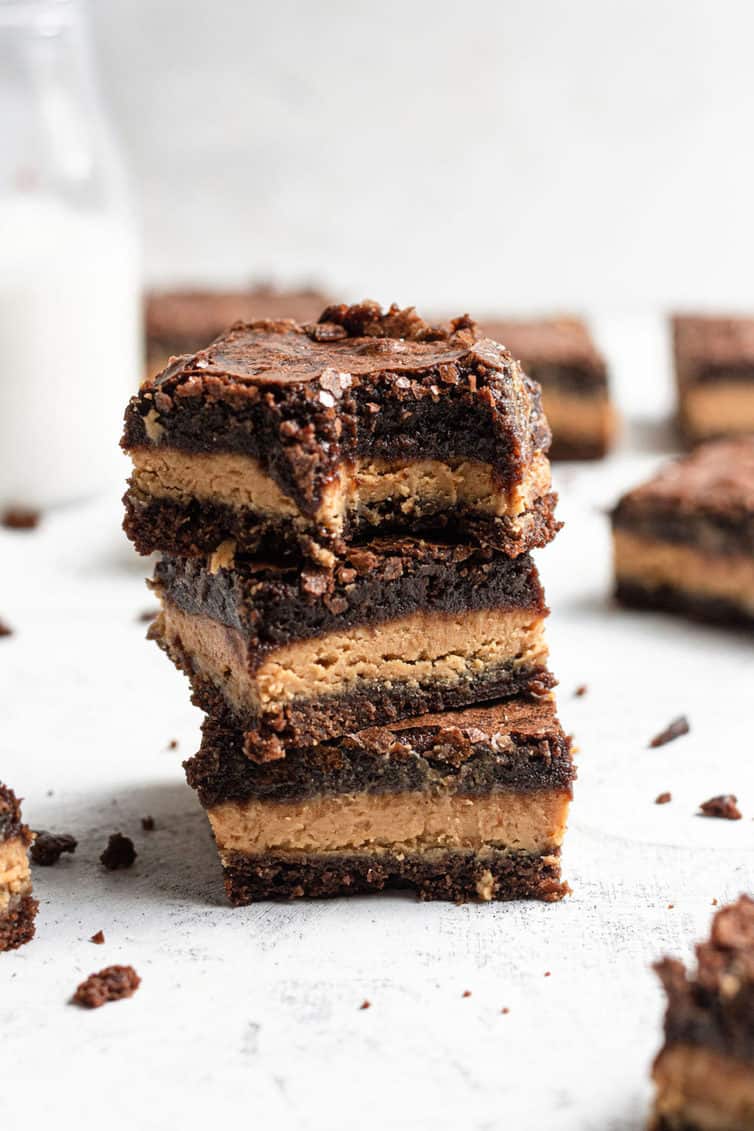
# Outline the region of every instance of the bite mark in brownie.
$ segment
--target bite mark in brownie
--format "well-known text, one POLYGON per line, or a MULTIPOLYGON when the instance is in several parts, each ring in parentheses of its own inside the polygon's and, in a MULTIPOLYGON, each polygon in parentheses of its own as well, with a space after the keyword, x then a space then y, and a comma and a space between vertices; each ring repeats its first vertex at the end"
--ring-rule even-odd
POLYGON ((19 800, 8 786, 0 783, 0 952, 18 948, 33 938, 35 931, 35 919, 39 903, 33 898, 28 852, 34 836, 23 822, 19 800))
POLYGON ((754 316, 690 315, 677 315, 672 322, 675 367, 680 426, 685 438, 691 443, 722 437, 754 432, 754 316))
POLYGON ((206 552, 209 543, 233 539, 252 553, 275 540, 331 567, 347 542, 380 528, 448 525, 487 538, 514 554, 546 541, 555 531, 546 454, 550 439, 537 388, 502 347, 478 336, 468 318, 457 319, 446 329, 431 327, 410 309, 386 311, 367 301, 354 307, 330 306, 317 323, 257 322, 238 326, 207 349, 181 359, 145 385, 127 409, 123 444, 136 465, 126 500, 126 529, 142 552, 206 552))
POLYGON ((612 513, 617 598, 630 605, 675 611, 722 622, 748 624, 754 622, 754 437, 704 444, 688 456, 664 466, 652 479, 624 495, 612 513))

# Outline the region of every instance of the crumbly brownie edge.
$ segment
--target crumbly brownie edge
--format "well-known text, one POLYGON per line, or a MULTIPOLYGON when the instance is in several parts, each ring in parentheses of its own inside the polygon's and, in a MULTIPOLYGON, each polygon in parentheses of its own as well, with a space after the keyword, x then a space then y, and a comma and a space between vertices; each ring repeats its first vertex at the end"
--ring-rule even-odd
POLYGON ((38 908, 38 901, 28 894, 18 897, 13 897, 6 911, 0 915, 0 952, 16 949, 28 942, 35 936, 35 919, 38 908))
POLYGON ((754 612, 722 599, 714 599, 697 595, 679 588, 672 588, 668 586, 654 587, 644 587, 634 581, 629 582, 618 579, 614 592, 615 598, 625 606, 651 611, 666 612, 685 615, 694 620, 726 626, 754 626, 754 612))
POLYGON ((238 907, 261 900, 289 900, 297 898, 326 898, 403 888, 413 889, 421 899, 458 902, 527 899, 556 902, 571 890, 561 878, 559 853, 556 849, 543 856, 489 849, 479 854, 466 850, 398 854, 384 853, 302 855, 295 857, 272 853, 253 857, 238 853, 228 854, 224 862, 225 889, 231 903, 238 907))
POLYGON ((0 843, 18 836, 23 836, 27 843, 30 843, 30 836, 27 826, 23 825, 20 803, 12 789, 0 781, 0 843))
MULTIPOLYGON (((264 556, 270 553, 319 561, 322 549, 341 556, 347 543, 358 545, 368 537, 384 533, 439 534, 443 537, 469 536, 512 557, 546 546, 553 538, 562 525, 554 516, 557 494, 550 493, 537 499, 533 507, 518 518, 481 516, 461 506, 425 517, 408 514, 391 502, 382 508, 382 522, 379 528, 362 524, 346 528, 341 538, 334 539, 327 530, 313 523, 309 527, 286 516, 275 519, 250 509, 195 499, 183 503, 170 499, 145 497, 132 487, 123 498, 125 509, 124 530, 141 555, 157 552, 178 556, 201 557, 213 553, 222 542, 233 541, 241 552, 264 556)), ((592 458, 582 454, 572 458, 592 458)))

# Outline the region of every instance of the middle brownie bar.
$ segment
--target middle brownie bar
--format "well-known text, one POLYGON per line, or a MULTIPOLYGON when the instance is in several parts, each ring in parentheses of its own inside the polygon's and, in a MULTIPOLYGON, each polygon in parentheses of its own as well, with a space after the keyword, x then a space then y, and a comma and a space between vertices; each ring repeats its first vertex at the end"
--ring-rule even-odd
POLYGON ((246 755, 259 762, 284 756, 286 750, 407 717, 522 693, 541 694, 555 682, 546 667, 544 620, 548 612, 535 566, 527 554, 513 559, 488 548, 405 539, 382 539, 349 551, 336 571, 306 570, 214 555, 209 561, 164 556, 157 564, 153 584, 163 606, 149 634, 190 677, 196 704, 210 712, 230 710, 238 726, 246 732, 246 755))

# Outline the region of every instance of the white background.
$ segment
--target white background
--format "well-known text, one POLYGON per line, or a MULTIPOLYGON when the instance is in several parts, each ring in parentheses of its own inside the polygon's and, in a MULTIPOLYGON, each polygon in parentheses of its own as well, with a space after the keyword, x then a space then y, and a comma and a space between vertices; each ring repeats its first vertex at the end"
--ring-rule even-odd
POLYGON ((751 292, 754 87, 751 62, 754 8, 747 0, 387 0, 330 0, 316 4, 286 0, 96 0, 93 6, 104 89, 129 158, 144 222, 145 258, 149 278, 242 279, 259 272, 289 281, 311 276, 350 293, 421 305, 638 309, 680 304, 753 305, 751 292))

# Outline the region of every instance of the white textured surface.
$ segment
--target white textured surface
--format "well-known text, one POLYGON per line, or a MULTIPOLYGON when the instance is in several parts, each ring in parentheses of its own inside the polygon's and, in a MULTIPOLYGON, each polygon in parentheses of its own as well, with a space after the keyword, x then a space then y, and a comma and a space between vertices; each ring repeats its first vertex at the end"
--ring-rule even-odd
MULTIPOLYGON (((41 906, 35 942, 0 959, 0 1031, 2 1035, 0 1126, 104 1126, 110 1131, 269 1125, 284 1129, 509 1127, 518 1131, 631 1131, 642 1127, 649 1095, 648 1068, 659 1041, 662 1000, 648 964, 665 951, 681 954, 708 929, 713 897, 722 901, 754 886, 754 774, 751 753, 752 648, 746 637, 610 607, 607 524, 601 509, 658 457, 635 449, 598 466, 565 468, 559 475, 565 531, 540 558, 550 599, 553 665, 560 678, 561 715, 581 746, 580 777, 563 864, 575 894, 561 905, 446 906, 396 896, 232 910, 222 900, 219 868, 203 815, 183 781, 179 761, 196 749, 199 715, 190 705, 184 681, 144 637, 135 616, 151 602, 143 587, 141 565, 117 536, 118 507, 103 502, 50 515, 39 532, 0 535, 3 576, 0 612, 18 632, 0 643, 0 774, 23 795, 30 824, 75 833, 81 841, 76 855, 34 875, 41 906), (80 978, 113 961, 134 964, 144 981, 134 999, 87 1014, 66 1003, 80 978), (132 871, 107 875, 96 862, 109 831, 132 834, 140 855, 132 871), (734 824, 695 817, 700 800, 724 791, 738 792, 746 819, 734 824), (648 739, 680 712, 690 715, 692 734, 656 751, 647 749, 648 739), (139 818, 153 814, 158 830, 143 834, 139 818), (101 927, 108 941, 99 948, 86 940, 101 927), (674 801, 658 808, 652 800, 668 788, 674 801), (579 700, 571 692, 586 681, 590 691, 579 700)), ((634 445, 649 447, 667 400, 654 339, 606 325, 628 407, 643 410, 631 433, 634 445)))

